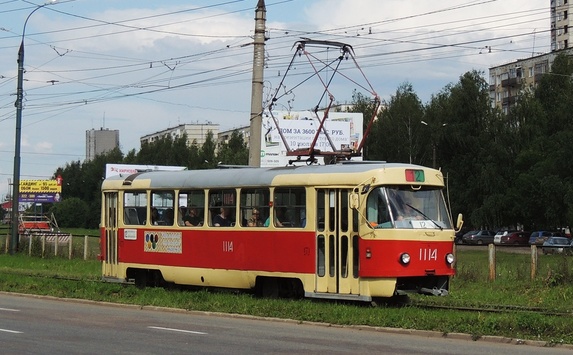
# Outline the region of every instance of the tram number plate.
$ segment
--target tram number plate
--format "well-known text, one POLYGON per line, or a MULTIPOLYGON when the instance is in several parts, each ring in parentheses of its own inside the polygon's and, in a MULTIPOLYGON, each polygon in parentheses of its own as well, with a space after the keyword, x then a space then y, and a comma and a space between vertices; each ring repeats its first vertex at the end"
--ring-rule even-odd
POLYGON ((233 252, 233 241, 223 241, 223 252, 233 252))
POLYGON ((437 249, 425 248, 420 248, 419 253, 419 259, 422 261, 428 261, 437 260, 438 255, 438 251, 437 249))

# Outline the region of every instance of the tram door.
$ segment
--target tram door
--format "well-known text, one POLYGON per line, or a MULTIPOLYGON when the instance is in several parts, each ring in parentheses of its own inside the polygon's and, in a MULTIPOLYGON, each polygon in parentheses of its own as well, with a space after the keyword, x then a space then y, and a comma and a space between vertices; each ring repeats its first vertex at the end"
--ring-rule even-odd
POLYGON ((104 194, 104 219, 105 227, 104 225, 105 241, 105 254, 103 276, 117 277, 118 257, 118 232, 117 223, 118 219, 117 214, 118 200, 118 196, 117 192, 110 192, 104 194))
POLYGON ((316 237, 317 249, 316 292, 359 295, 358 271, 358 217, 355 210, 349 210, 348 205, 350 189, 317 189, 317 209, 316 213, 317 219, 316 237))

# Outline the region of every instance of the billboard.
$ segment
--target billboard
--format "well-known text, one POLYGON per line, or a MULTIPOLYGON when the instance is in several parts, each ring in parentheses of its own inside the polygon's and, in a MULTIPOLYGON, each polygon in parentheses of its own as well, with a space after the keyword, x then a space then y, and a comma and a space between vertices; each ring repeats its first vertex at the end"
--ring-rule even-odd
POLYGON ((60 175, 54 180, 20 180, 19 187, 19 201, 22 202, 49 203, 59 202, 61 200, 62 184, 62 179, 60 175))
POLYGON ((106 164, 106 172, 105 177, 107 178, 111 176, 120 175, 129 175, 134 174, 138 172, 145 171, 176 171, 185 170, 188 168, 181 166, 171 166, 149 165, 143 165, 121 164, 106 164))
MULTIPOLYGON (((290 149, 309 148, 313 141, 323 116, 323 112, 318 112, 318 116, 311 111, 272 111, 273 115, 277 120, 281 131, 290 149)), ((362 139, 363 135, 363 113, 330 112, 323 126, 326 130, 336 150, 352 148, 356 148, 362 139)), ((296 157, 287 156, 287 149, 281 138, 276 124, 268 111, 262 117, 261 148, 261 167, 285 166, 296 157)), ((322 130, 315 145, 315 149, 332 152, 333 150, 327 137, 322 130)), ((360 156, 353 159, 360 160, 360 156)))

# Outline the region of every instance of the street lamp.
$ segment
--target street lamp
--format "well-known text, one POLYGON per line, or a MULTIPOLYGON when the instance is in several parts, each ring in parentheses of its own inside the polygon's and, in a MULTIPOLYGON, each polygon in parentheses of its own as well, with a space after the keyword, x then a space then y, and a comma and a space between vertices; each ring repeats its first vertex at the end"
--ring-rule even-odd
MULTIPOLYGON (((421 123, 422 124, 427 126, 431 128, 432 151, 433 161, 433 166, 432 166, 435 170, 436 166, 436 152, 435 133, 433 127, 432 127, 426 122, 422 120, 421 123)), ((438 127, 444 127, 448 124, 445 123, 443 123, 438 127)))
POLYGON ((18 65, 16 103, 15 101, 16 110, 15 150, 14 159, 13 181, 11 227, 10 254, 13 255, 17 251, 19 222, 18 220, 19 212, 19 194, 20 172, 20 157, 21 137, 22 115, 23 87, 24 61, 24 42, 26 26, 29 19, 36 11, 48 5, 54 4, 57 0, 52 0, 36 7, 34 10, 29 13, 24 23, 17 61, 18 65))

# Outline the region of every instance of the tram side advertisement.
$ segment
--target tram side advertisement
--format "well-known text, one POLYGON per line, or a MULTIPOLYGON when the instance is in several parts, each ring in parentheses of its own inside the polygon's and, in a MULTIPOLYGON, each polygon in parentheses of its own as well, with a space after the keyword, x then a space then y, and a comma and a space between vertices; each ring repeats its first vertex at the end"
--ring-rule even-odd
MULTIPOLYGON (((323 117, 323 113, 318 111, 318 116, 311 111, 273 111, 273 116, 268 111, 263 116, 261 138, 261 167, 287 166, 289 161, 295 158, 287 155, 287 147, 284 143, 279 133, 279 128, 288 145, 288 149, 293 150, 310 147, 320 126, 320 121, 323 117), (278 128, 273 119, 274 115, 278 123, 278 128)), ((333 151, 329 138, 336 150, 347 149, 356 149, 363 136, 363 113, 331 112, 325 121, 323 126, 328 133, 328 137, 321 130, 314 148, 328 153, 333 151)), ((355 160, 361 160, 361 157, 356 157, 355 160)))

